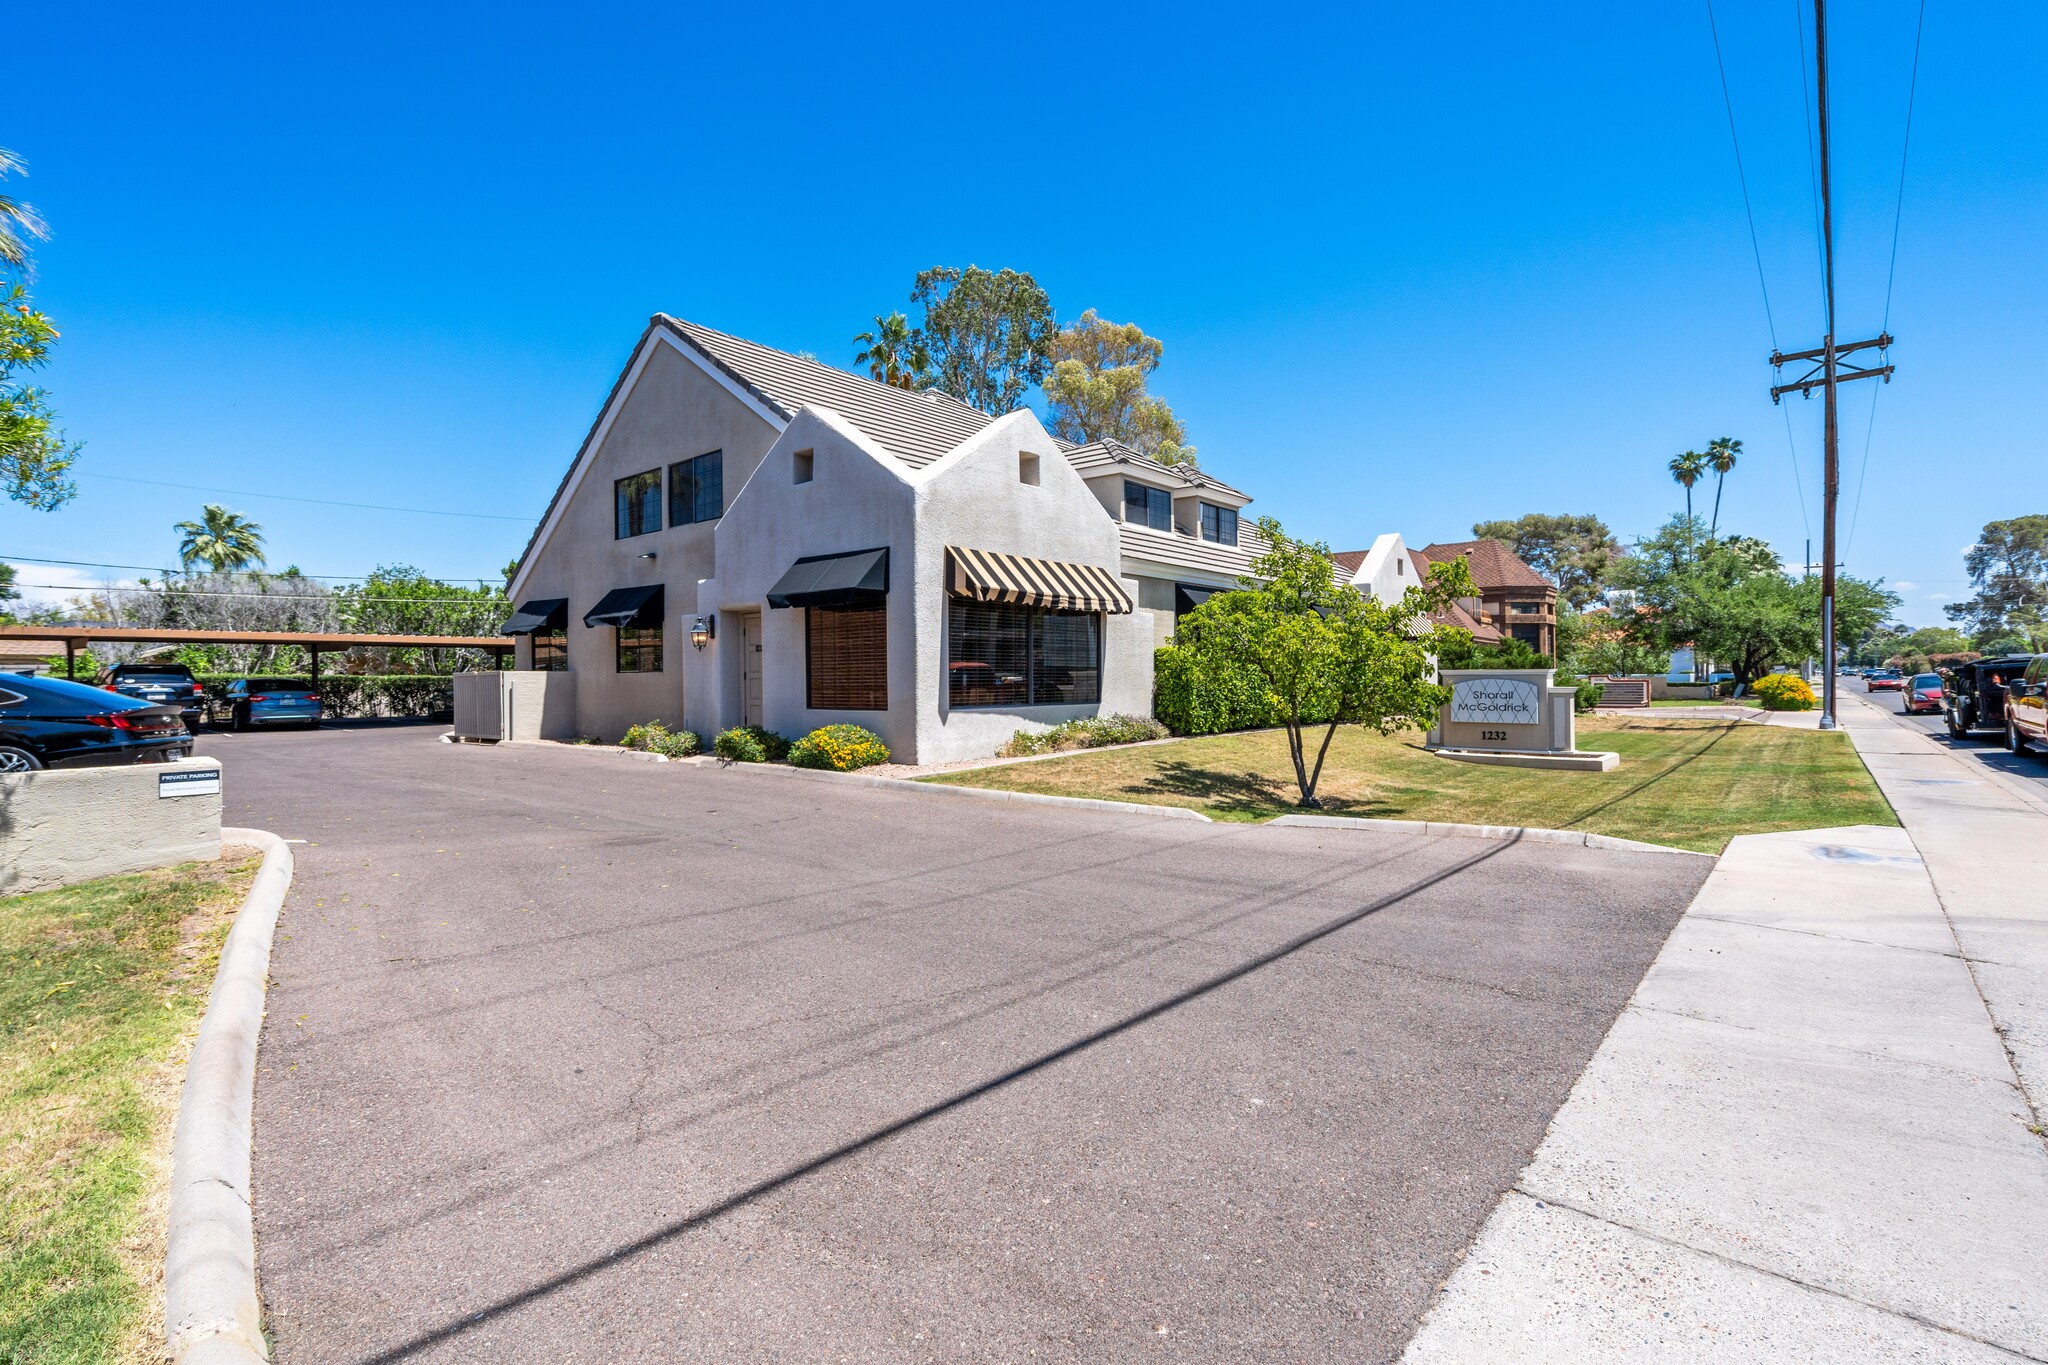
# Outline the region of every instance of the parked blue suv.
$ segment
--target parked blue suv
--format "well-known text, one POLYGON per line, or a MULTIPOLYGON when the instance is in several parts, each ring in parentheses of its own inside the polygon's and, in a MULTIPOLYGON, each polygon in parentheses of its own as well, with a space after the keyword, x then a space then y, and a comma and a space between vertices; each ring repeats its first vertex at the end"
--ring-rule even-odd
POLYGON ((318 728, 323 718, 322 703, 309 682, 302 679, 276 678, 253 678, 231 680, 215 704, 215 721, 238 731, 264 726, 288 724, 318 728))

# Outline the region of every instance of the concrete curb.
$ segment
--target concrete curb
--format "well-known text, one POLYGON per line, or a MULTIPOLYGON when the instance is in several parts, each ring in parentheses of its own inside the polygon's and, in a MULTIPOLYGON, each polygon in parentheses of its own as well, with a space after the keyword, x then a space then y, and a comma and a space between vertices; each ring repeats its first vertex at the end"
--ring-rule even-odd
POLYGON ((1373 830, 1378 832, 1439 835, 1582 846, 1589 848, 1715 858, 1712 854, 1578 831, 1398 820, 1379 818, 1305 815, 1283 815, 1268 823, 1278 826, 1373 830))
POLYGON ((256 1057, 274 928, 293 873, 293 855, 282 838, 263 830, 223 828, 223 843, 251 845, 263 851, 263 862, 228 935, 187 1068, 174 1135, 164 1278, 166 1343, 172 1365, 258 1365, 269 1360, 257 1284, 251 1196, 252 1112, 256 1057))
POLYGON ((1205 813, 1186 807, 1071 797, 946 785, 915 779, 885 777, 774 765, 745 763, 729 765, 730 771, 745 771, 792 778, 854 784, 930 794, 960 796, 997 801, 1088 809, 1214 823, 1205 813))

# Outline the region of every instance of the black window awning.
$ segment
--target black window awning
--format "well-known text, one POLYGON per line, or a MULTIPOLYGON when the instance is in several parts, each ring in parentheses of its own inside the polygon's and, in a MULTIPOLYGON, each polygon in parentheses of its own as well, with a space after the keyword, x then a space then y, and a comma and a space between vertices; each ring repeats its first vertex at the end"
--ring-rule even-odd
POLYGON ((558 629, 566 626, 568 599, 532 599, 520 605, 499 632, 504 635, 530 634, 538 631, 558 629))
POLYGON ((612 589, 582 618, 588 627, 606 626, 621 627, 660 625, 664 612, 664 584, 612 589))
POLYGON ((1199 606, 1213 596, 1233 589, 1209 587, 1184 583, 1175 583, 1175 609, 1176 615, 1184 614, 1199 606))
POLYGON ((848 553, 800 557, 766 594, 769 607, 883 606, 888 591, 889 553, 887 547, 848 553))

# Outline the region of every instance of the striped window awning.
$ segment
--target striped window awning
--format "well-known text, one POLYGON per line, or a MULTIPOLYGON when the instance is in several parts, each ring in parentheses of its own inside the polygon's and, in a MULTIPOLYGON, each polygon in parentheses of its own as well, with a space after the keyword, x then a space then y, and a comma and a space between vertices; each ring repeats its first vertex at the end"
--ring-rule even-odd
POLYGON ((1134 610, 1134 603, 1113 572, 1101 567, 948 546, 948 592, 975 601, 1033 606, 1049 609, 1127 614, 1134 610))

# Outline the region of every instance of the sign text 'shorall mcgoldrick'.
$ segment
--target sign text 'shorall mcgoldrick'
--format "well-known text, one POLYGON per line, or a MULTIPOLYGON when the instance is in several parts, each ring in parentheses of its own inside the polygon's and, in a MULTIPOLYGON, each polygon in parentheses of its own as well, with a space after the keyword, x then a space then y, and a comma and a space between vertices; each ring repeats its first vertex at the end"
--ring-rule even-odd
POLYGON ((1526 680, 1501 678, 1459 680, 1454 686, 1449 718, 1454 722, 1536 725, 1541 723, 1541 695, 1537 685, 1526 680))

